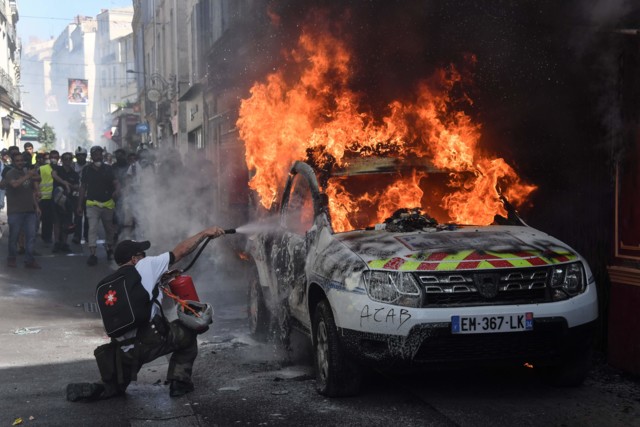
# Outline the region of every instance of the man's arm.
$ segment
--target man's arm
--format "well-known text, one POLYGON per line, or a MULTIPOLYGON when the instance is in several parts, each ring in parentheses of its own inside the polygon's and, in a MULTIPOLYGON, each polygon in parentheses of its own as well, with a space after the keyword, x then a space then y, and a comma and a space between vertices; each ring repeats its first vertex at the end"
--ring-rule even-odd
POLYGON ((204 230, 192 236, 181 242, 174 248, 172 252, 174 256, 174 263, 177 262, 195 250, 202 241, 209 237, 212 238, 216 238, 224 234, 224 230, 219 227, 214 226, 204 230))
POLYGON ((76 213, 79 217, 83 215, 85 198, 87 187, 86 179, 85 177, 86 173, 84 169, 79 172, 80 184, 79 189, 79 193, 77 202, 76 213))
POLYGON ((35 176, 39 176, 37 172, 37 171, 32 169, 24 175, 21 176, 16 179, 10 179, 8 184, 12 187, 15 188, 20 187, 23 183, 29 179, 33 179, 35 184, 35 180, 34 178, 35 176))
POLYGON ((118 199, 120 195, 121 190, 120 186, 120 182, 116 179, 114 177, 113 183, 114 191, 112 194, 112 198, 114 199, 118 199))
POLYGON ((40 196, 39 187, 38 183, 34 181, 32 184, 32 191, 34 207, 37 216, 40 217, 41 215, 41 211, 39 206, 39 202, 40 196))
POLYGON ((52 170, 52 176, 53 180, 66 188, 67 193, 69 193, 71 188, 70 183, 69 183, 61 178, 59 176, 56 171, 57 170, 52 170))
POLYGON ((79 190, 78 203, 76 209, 76 214, 79 216, 83 215, 84 199, 86 191, 86 184, 81 183, 79 190))

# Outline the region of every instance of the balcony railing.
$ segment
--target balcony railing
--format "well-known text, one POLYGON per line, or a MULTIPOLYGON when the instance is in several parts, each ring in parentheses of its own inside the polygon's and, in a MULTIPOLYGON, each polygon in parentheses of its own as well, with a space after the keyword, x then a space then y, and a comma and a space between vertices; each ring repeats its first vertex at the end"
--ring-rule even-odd
POLYGON ((14 26, 9 24, 8 23, 6 29, 8 36, 9 40, 9 44, 15 49, 16 45, 16 31, 14 26))
POLYGON ((0 85, 8 94, 11 99, 15 104, 19 104, 20 98, 18 88, 15 86, 11 77, 6 71, 0 69, 0 85))

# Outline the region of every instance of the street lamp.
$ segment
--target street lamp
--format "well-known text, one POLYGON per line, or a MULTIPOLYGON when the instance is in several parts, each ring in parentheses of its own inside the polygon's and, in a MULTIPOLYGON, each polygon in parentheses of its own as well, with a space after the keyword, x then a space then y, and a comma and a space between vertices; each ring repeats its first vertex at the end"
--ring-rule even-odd
POLYGON ((167 93, 171 88, 171 84, 158 73, 153 73, 149 75, 145 73, 129 69, 125 71, 128 74, 140 74, 145 76, 145 90, 147 98, 152 102, 159 102, 169 93, 167 93), (147 87, 146 80, 147 76, 149 79, 150 85, 147 87))

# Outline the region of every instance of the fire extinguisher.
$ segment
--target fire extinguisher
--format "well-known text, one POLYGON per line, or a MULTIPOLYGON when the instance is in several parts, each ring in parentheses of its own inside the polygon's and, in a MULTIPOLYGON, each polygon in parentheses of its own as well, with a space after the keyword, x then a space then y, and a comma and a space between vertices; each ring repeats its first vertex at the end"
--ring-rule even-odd
POLYGON ((195 286, 191 276, 185 275, 178 275, 171 280, 168 284, 170 288, 172 293, 177 296, 182 300, 200 301, 199 297, 195 288, 195 286))
MULTIPOLYGON (((211 238, 208 238, 194 257, 190 264, 177 275, 172 278, 168 283, 171 293, 178 297, 180 300, 187 301, 195 301, 200 302, 192 277, 187 275, 182 274, 192 267, 195 262, 201 254, 211 238)), ((229 229, 224 230, 225 234, 232 234, 236 233, 236 229, 229 229)))

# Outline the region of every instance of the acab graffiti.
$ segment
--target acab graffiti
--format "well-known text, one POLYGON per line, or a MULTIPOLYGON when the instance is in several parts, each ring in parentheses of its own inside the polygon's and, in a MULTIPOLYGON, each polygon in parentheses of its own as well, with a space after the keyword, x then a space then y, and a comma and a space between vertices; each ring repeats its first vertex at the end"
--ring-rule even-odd
POLYGON ((362 309, 360 315, 360 327, 362 327, 363 322, 390 323, 394 325, 398 324, 397 329, 399 329, 412 317, 408 309, 403 308, 371 307, 367 303, 362 309))

